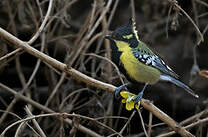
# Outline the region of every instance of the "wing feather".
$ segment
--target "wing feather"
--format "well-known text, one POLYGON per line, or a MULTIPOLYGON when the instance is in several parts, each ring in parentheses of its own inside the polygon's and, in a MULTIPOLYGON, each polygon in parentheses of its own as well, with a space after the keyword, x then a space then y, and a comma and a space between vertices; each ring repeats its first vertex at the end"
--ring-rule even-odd
POLYGON ((169 75, 173 76, 174 78, 178 78, 178 76, 169 66, 165 64, 163 60, 156 55, 149 55, 146 53, 136 50, 132 50, 132 52, 135 58, 139 60, 141 62, 146 65, 151 66, 158 69, 159 70, 163 73, 169 75))

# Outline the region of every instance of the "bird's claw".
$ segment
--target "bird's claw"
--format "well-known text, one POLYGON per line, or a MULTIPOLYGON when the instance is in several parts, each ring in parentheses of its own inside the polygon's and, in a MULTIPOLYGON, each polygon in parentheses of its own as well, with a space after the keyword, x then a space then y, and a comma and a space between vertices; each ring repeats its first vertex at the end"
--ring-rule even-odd
POLYGON ((127 82, 126 84, 124 84, 120 86, 115 89, 115 97, 118 98, 119 98, 120 94, 120 92, 124 89, 125 89, 128 84, 127 82))
POLYGON ((140 92, 134 99, 135 104, 136 104, 142 99, 143 93, 144 92, 140 92))
POLYGON ((144 91, 146 88, 148 84, 146 83, 143 88, 141 92, 134 98, 134 102, 136 102, 133 104, 136 104, 142 99, 144 91))

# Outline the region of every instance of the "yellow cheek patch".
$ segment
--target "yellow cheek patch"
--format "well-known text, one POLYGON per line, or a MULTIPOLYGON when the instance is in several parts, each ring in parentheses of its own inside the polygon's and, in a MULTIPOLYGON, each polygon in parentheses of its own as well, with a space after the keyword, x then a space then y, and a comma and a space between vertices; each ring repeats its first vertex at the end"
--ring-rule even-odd
POLYGON ((126 39, 131 39, 133 36, 133 34, 129 34, 131 35, 126 35, 122 37, 126 39))

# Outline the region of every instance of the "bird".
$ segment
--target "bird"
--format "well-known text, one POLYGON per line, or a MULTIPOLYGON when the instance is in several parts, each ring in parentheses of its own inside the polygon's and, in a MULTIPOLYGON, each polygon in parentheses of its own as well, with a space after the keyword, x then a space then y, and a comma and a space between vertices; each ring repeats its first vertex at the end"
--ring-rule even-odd
POLYGON ((131 18, 128 23, 128 24, 121 26, 114 30, 111 34, 105 35, 105 38, 109 40, 110 42, 112 60, 117 66, 122 73, 130 83, 126 83, 120 86, 115 89, 115 94, 116 98, 118 98, 121 91, 127 88, 127 86, 131 83, 135 84, 140 83, 144 83, 144 86, 142 90, 138 93, 134 99, 135 104, 139 102, 140 101, 147 86, 155 84, 160 81, 165 81, 170 82, 182 88, 186 91, 193 96, 197 98, 199 97, 191 88, 179 80, 179 76, 164 62, 162 58, 161 58, 156 54, 143 42, 139 39, 136 28, 136 24, 134 20, 134 19, 131 18))

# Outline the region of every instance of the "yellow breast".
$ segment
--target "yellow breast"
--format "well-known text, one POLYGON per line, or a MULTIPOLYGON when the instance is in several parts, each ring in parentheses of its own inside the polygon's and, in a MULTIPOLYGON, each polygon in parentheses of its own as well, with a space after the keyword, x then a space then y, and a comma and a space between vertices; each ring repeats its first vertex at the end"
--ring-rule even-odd
POLYGON ((150 66, 144 64, 138 61, 133 55, 130 50, 125 50, 127 51, 123 51, 120 57, 120 59, 128 75, 134 80, 138 82, 146 83, 150 84, 154 84, 159 81, 160 75, 160 71, 150 66))

